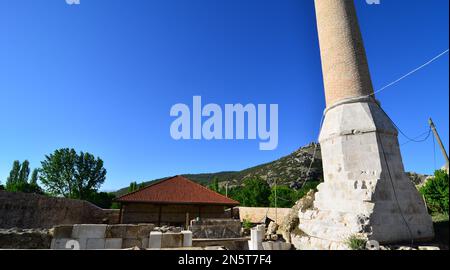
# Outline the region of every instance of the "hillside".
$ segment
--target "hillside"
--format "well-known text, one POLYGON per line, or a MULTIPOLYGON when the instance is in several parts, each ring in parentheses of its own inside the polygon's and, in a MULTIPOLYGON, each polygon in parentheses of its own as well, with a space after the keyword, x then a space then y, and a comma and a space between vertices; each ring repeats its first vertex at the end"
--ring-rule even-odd
MULTIPOLYGON (((298 188, 308 178, 307 173, 313 156, 315 144, 309 144, 309 145, 302 147, 290 154, 275 161, 253 167, 240 171, 194 174, 184 174, 184 176, 203 185, 209 184, 216 176, 220 183, 223 184, 227 181, 229 181, 229 186, 239 186, 245 178, 256 176, 260 177, 265 180, 271 185, 277 180, 277 184, 284 184, 294 188, 298 188)), ((319 144, 317 145, 316 158, 311 167, 309 178, 319 179, 323 179, 322 172, 322 163, 319 144)), ((128 187, 116 191, 116 195, 120 196, 128 192, 128 187)), ((164 178, 143 182, 147 184, 165 179, 164 178)))

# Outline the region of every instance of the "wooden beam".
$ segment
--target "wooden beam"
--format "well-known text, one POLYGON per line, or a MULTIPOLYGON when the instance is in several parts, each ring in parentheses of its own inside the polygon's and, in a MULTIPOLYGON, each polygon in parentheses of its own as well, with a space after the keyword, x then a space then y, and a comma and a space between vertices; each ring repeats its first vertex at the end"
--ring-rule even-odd
POLYGON ((158 221, 158 226, 161 226, 161 222, 162 210, 162 205, 159 205, 158 221))

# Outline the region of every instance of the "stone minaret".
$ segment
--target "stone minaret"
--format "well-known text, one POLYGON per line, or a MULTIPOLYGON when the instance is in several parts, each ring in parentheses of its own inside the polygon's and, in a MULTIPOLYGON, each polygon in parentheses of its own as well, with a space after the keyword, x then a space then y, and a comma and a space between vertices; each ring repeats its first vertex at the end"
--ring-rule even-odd
POLYGON ((375 99, 366 56, 353 0, 315 0, 318 29, 327 108, 319 140, 321 147, 325 181, 318 188, 314 203, 314 209, 299 213, 300 222, 299 227, 306 235, 293 239, 298 249, 346 249, 346 239, 354 235, 383 243, 428 239, 434 236, 432 222, 422 198, 413 184, 405 174, 397 137, 398 133, 390 119, 384 113, 375 99))

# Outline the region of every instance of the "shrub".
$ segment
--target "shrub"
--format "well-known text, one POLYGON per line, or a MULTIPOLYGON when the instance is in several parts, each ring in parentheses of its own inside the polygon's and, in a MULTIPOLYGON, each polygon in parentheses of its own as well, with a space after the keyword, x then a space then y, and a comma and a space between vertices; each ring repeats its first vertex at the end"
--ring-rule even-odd
POLYGON ((252 224, 249 220, 245 219, 244 218, 242 225, 243 228, 246 229, 250 229, 252 228, 252 224))
POLYGON ((352 235, 347 239, 346 243, 351 250, 363 250, 366 248, 367 240, 363 238, 359 237, 355 235, 352 235))
POLYGON ((419 190, 421 194, 425 197, 425 200, 429 209, 432 214, 441 214, 449 212, 449 180, 448 173, 443 170, 437 170, 434 175, 434 177, 426 182, 419 190))

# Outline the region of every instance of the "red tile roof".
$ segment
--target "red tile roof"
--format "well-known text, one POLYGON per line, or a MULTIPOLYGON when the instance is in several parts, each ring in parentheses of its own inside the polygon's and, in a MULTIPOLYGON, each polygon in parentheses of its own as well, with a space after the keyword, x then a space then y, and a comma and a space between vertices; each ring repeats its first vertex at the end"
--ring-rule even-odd
POLYGON ((213 191, 182 176, 176 176, 161 181, 131 193, 121 196, 115 200, 119 202, 142 202, 147 203, 182 204, 208 204, 232 206, 240 205, 238 201, 233 200, 213 191))

